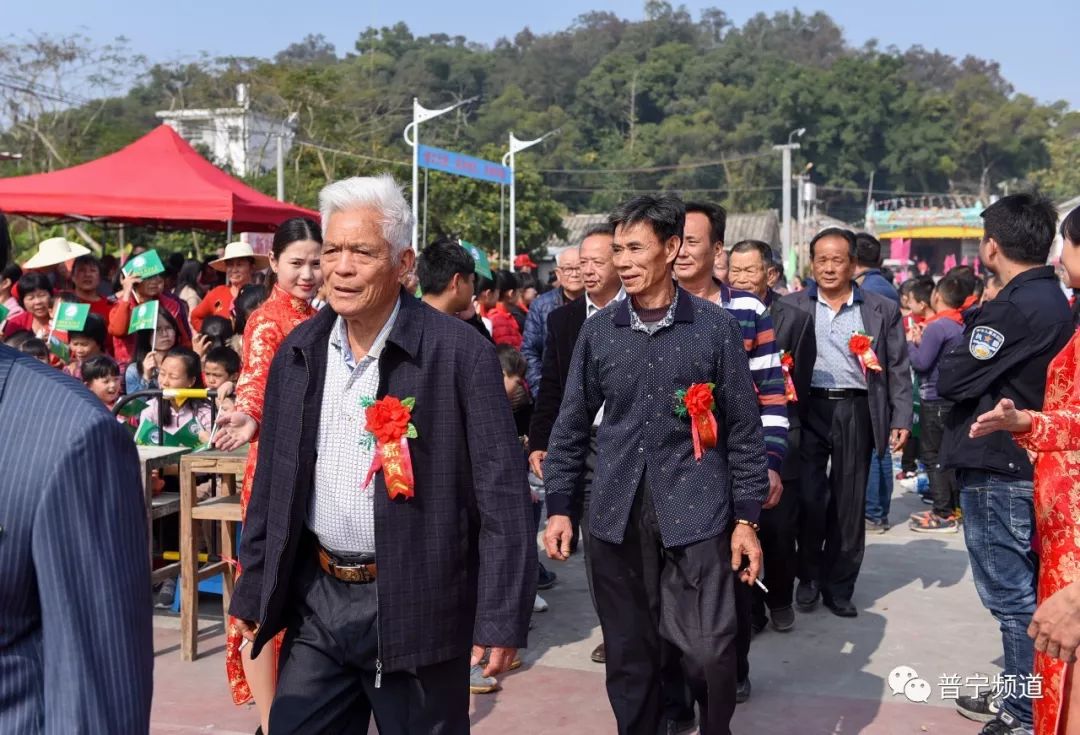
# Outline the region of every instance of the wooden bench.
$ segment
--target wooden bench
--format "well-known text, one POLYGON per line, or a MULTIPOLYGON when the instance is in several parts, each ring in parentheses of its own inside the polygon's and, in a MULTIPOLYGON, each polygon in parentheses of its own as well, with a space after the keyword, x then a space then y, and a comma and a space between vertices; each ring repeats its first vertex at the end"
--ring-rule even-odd
MULTIPOLYGON (((163 492, 155 496, 152 490, 152 474, 154 470, 161 470, 169 466, 180 464, 183 456, 189 454, 192 450, 182 447, 137 446, 141 469, 147 517, 148 552, 153 570, 153 521, 180 512, 180 494, 175 492, 163 492)), ((154 584, 176 576, 180 573, 180 564, 172 563, 153 571, 151 579, 154 584)))
POLYGON ((223 612, 226 625, 235 576, 234 562, 236 530, 234 524, 241 522, 240 497, 238 493, 238 478, 242 480, 247 460, 248 448, 244 447, 234 452, 206 451, 189 454, 182 458, 180 464, 180 575, 181 657, 183 661, 193 661, 197 655, 198 621, 198 582, 218 575, 222 575, 222 596, 223 612), (199 566, 197 539, 194 533, 195 520, 220 523, 220 560, 199 566), (215 497, 199 502, 196 497, 196 475, 216 475, 221 477, 215 497))

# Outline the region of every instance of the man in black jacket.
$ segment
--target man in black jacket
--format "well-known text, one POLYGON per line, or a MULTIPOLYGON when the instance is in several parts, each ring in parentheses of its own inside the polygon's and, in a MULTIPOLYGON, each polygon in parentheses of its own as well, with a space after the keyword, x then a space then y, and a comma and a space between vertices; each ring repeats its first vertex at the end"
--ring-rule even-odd
MULTIPOLYGON (((1055 233, 1056 213, 1050 201, 1027 193, 1002 198, 982 212, 985 234, 980 246, 980 261, 1006 284, 994 299, 966 315, 965 331, 939 361, 938 395, 956 403, 946 421, 940 464, 957 471, 965 539, 980 600, 1000 624, 1004 654, 1004 676, 1020 682, 1032 676, 1034 646, 1026 632, 1036 608, 1037 559, 1030 545, 1035 523, 1033 505, 1033 469, 1025 451, 1004 430, 973 439, 968 434, 976 417, 993 409, 1003 397, 1012 400, 1018 410, 1042 408, 1047 366, 1072 335, 1072 316, 1052 267, 1045 265, 1055 233)), ((1030 732, 1033 703, 1015 690, 1005 692, 1000 710, 982 732, 990 735, 1030 732)), ((960 697, 956 704, 967 717, 986 720, 994 717, 990 691, 985 698, 960 697)))
POLYGON ((230 608, 256 657, 280 630, 286 630, 269 730, 277 735, 365 728, 372 712, 382 733, 468 733, 468 669, 491 647, 485 676, 506 670, 526 638, 537 578, 530 503, 522 457, 495 349, 467 324, 424 305, 400 288, 400 279, 414 264, 410 241, 412 216, 397 184, 388 176, 337 181, 319 194, 325 241, 321 257, 330 306, 291 332, 274 359, 268 381, 258 464, 239 557, 243 569, 230 608))
MULTIPOLYGON (((530 465, 534 474, 542 479, 542 463, 547 454, 548 441, 562 401, 575 344, 584 322, 610 303, 625 297, 619 277, 614 265, 612 248, 613 230, 609 225, 602 225, 589 230, 578 251, 586 291, 584 296, 554 310, 548 317, 541 381, 530 427, 530 465)), ((587 527, 591 480, 596 458, 596 438, 594 429, 590 438, 590 451, 586 460, 589 469, 583 479, 582 492, 576 495, 572 518, 576 540, 580 537, 583 547, 588 547, 586 537, 580 534, 580 527, 587 527)), ((593 662, 603 663, 605 659, 604 647, 602 642, 591 654, 593 662)), ((587 580, 591 589, 591 575, 586 564, 587 580)))

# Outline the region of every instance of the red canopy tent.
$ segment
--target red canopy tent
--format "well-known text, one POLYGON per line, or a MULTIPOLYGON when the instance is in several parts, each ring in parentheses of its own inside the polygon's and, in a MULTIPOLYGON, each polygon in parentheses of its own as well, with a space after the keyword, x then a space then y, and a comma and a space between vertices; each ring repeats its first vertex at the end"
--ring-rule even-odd
POLYGON ((169 126, 162 125, 121 150, 96 160, 55 172, 0 179, 0 213, 61 217, 79 216, 116 222, 177 228, 263 232, 272 231, 287 218, 302 216, 318 219, 318 213, 265 195, 235 179, 203 158, 169 126))

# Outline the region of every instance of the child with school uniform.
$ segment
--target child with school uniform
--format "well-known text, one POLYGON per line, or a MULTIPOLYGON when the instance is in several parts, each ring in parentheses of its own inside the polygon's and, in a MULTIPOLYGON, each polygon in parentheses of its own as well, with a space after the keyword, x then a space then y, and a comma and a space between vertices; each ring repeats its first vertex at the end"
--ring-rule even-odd
POLYGON ((919 378, 920 403, 920 457, 926 467, 933 504, 932 510, 912 514, 910 524, 912 530, 922 533, 957 533, 961 522, 957 510, 959 506, 959 492, 954 471, 942 468, 938 461, 945 423, 953 404, 937 395, 938 363, 953 342, 964 333, 962 310, 963 305, 972 292, 971 283, 956 275, 945 275, 933 290, 932 299, 935 311, 923 324, 910 327, 907 336, 910 363, 919 378))
POLYGON ((232 349, 226 346, 212 347, 203 358, 203 375, 206 387, 217 391, 217 404, 219 412, 232 412, 235 407, 235 387, 240 376, 241 366, 240 356, 232 349))

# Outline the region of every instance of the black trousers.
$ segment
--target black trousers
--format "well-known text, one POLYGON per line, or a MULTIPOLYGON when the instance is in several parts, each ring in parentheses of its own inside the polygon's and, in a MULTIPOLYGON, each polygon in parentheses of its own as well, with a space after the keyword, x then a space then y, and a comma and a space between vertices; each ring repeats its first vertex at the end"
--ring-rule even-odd
POLYGON ((923 401, 920 409, 921 457, 927 471, 931 494, 933 498, 933 511, 937 516, 946 517, 952 515, 959 506, 959 490, 954 470, 941 468, 938 459, 944 432, 944 425, 953 405, 951 401, 923 401))
POLYGON ((317 563, 313 544, 307 540, 300 552, 306 559, 293 585, 290 603, 294 607, 281 652, 278 684, 270 715, 270 731, 278 735, 325 733, 366 735, 372 713, 380 732, 389 735, 463 735, 469 733, 469 654, 448 661, 403 672, 383 672, 377 689, 375 685, 378 643, 376 585, 344 583, 324 573, 317 563))
POLYGON ((661 690, 662 649, 666 643, 681 654, 687 682, 700 711, 700 732, 704 735, 727 735, 735 704, 735 648, 736 619, 734 593, 735 578, 730 565, 730 532, 686 546, 664 549, 650 492, 644 481, 638 489, 622 543, 614 544, 595 538, 590 539, 587 563, 591 566, 594 592, 606 649, 606 687, 620 735, 656 735, 664 717, 661 690))
POLYGON ((801 488, 799 546, 799 579, 806 581, 818 581, 825 598, 851 600, 865 550, 865 495, 873 446, 872 427, 867 397, 863 396, 834 400, 808 396, 809 408, 802 434, 804 464, 801 488))
POLYGON ((763 625, 767 619, 766 608, 773 610, 791 606, 793 601, 794 583, 797 571, 796 540, 798 525, 801 468, 803 464, 801 456, 801 427, 789 429, 787 451, 781 473, 784 490, 776 507, 761 511, 759 539, 763 552, 764 583, 769 591, 767 595, 759 587, 736 583, 738 630, 736 642, 738 682, 745 681, 749 674, 749 654, 751 643, 753 621, 763 625))

